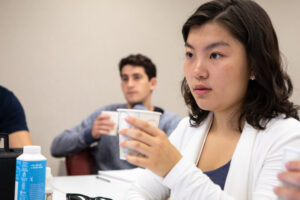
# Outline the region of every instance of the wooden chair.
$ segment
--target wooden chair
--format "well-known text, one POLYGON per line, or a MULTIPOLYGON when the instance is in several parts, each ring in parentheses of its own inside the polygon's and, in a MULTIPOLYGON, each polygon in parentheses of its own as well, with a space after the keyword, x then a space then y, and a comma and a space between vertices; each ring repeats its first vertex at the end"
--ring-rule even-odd
POLYGON ((91 153, 92 152, 92 148, 87 148, 82 151, 78 153, 68 156, 65 157, 66 171, 68 176, 69 175, 82 175, 97 174, 97 172, 94 158, 91 153))

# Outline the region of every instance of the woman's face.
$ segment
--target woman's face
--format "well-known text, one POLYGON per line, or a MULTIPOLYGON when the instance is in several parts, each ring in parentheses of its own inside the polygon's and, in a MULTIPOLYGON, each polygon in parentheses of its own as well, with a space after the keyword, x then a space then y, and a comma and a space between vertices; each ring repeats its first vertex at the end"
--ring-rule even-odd
POLYGON ((186 44, 186 57, 184 65, 184 71, 186 80, 199 108, 209 111, 218 112, 226 112, 237 111, 240 107, 243 101, 247 88, 250 75, 250 71, 247 62, 246 52, 244 46, 236 39, 235 39, 225 27, 217 23, 206 23, 201 26, 191 27, 186 44))

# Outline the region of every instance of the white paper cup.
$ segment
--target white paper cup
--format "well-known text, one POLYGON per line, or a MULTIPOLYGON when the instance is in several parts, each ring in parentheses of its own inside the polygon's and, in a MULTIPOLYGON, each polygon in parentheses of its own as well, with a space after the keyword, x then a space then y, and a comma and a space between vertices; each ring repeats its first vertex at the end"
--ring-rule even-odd
POLYGON ((115 129, 110 130, 109 134, 107 135, 117 135, 118 125, 118 112, 114 111, 102 111, 101 115, 102 114, 105 114, 110 116, 110 120, 115 123, 114 128, 115 129))
MULTIPOLYGON (((128 116, 132 116, 143 120, 154 126, 158 127, 159 122, 161 113, 157 112, 147 111, 143 110, 129 109, 117 109, 117 110, 119 114, 119 130, 121 130, 125 128, 134 128, 124 120, 128 116)), ((129 153, 131 154, 138 155, 138 152, 134 151, 124 148, 120 147, 120 159, 125 160, 125 155, 129 153)), ((119 141, 120 143, 125 140, 129 140, 130 138, 123 136, 119 134, 119 141)))
MULTIPOLYGON (((286 168, 285 165, 290 161, 294 161, 298 160, 299 162, 300 158, 300 147, 299 149, 290 147, 284 147, 283 162, 282 168, 285 172, 286 168)), ((285 184, 284 185, 284 186, 289 187, 293 187, 293 186, 285 184)), ((282 198, 278 198, 278 200, 285 200, 282 198)))
POLYGON ((288 162, 294 160, 300 160, 300 146, 299 149, 290 147, 284 147, 284 152, 283 159, 284 165, 288 162))

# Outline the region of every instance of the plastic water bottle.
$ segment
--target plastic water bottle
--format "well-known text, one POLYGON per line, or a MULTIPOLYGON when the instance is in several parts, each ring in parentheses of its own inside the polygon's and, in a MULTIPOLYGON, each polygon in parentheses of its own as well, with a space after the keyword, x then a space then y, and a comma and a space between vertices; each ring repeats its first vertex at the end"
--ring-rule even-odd
POLYGON ((46 183, 45 196, 45 200, 52 200, 53 198, 53 192, 52 181, 53 177, 51 173, 51 169, 50 167, 46 167, 46 183))
POLYGON ((46 166, 46 159, 41 153, 41 146, 24 146, 23 150, 23 154, 17 157, 16 166, 16 171, 15 194, 15 200, 45 200, 45 196, 46 166))

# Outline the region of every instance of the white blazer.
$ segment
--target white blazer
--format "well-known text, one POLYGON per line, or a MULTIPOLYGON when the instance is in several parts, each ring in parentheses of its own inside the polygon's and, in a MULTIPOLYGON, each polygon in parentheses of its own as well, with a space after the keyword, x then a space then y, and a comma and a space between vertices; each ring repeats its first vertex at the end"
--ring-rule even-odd
POLYGON ((273 119, 268 123, 265 130, 257 130, 247 123, 245 123, 242 133, 233 155, 225 184, 224 190, 214 183, 196 166, 202 151, 208 131, 211 125, 213 114, 210 114, 197 129, 190 126, 188 117, 184 118, 179 124, 169 138, 171 142, 181 153, 183 157, 171 170, 165 178, 158 177, 147 169, 132 186, 127 194, 126 199, 167 199, 169 196, 171 200, 183 199, 194 200, 225 200, 229 199, 244 200, 277 199, 273 192, 273 188, 280 184, 277 178, 277 174, 283 170, 282 158, 283 154, 283 148, 287 146, 300 149, 300 122, 292 118, 285 119, 281 117, 273 119))

